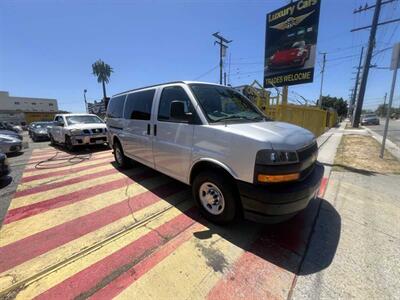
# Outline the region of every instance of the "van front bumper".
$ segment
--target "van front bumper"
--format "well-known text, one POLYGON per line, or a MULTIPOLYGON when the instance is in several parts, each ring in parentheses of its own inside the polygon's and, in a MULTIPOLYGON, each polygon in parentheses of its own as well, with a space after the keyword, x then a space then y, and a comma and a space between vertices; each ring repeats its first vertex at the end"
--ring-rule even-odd
POLYGON ((288 184, 266 185, 256 185, 239 181, 238 186, 244 212, 244 218, 259 222, 276 223, 289 219, 308 206, 309 202, 317 196, 322 178, 324 173, 324 168, 320 163, 316 163, 312 171, 304 180, 288 184))

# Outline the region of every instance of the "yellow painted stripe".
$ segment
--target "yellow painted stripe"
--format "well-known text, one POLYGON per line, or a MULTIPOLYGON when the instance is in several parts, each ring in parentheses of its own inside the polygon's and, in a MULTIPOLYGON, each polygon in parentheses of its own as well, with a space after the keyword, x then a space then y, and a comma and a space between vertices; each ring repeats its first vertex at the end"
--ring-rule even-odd
MULTIPOLYGON (((119 179, 127 178, 129 177, 122 173, 117 173, 110 175, 104 176, 86 181, 84 183, 79 183, 71 184, 51 190, 29 195, 14 198, 10 205, 10 209, 14 209, 20 207, 44 201, 68 194, 73 192, 80 191, 84 192, 85 190, 98 185, 107 183, 119 179)), ((137 174, 144 171, 144 168, 139 168, 132 171, 131 175, 137 174)))
POLYGON ((104 171, 110 169, 115 169, 115 168, 110 162, 110 164, 103 166, 98 167, 85 170, 79 172, 73 173, 67 175, 63 175, 53 176, 53 177, 34 180, 24 183, 20 183, 18 186, 17 191, 21 191, 35 187, 51 183, 60 182, 64 181, 80 176, 91 174, 98 172, 104 171))
POLYGON ((73 204, 44 212, 43 213, 4 225, 1 231, 0 247, 4 246, 34 234, 58 225, 72 220, 109 206, 116 203, 120 202, 129 197, 133 197, 170 181, 170 179, 166 177, 157 177, 142 181, 141 184, 136 183, 130 184, 125 187, 101 194, 73 204))
POLYGON ((112 156, 108 155, 104 155, 100 157, 101 158, 95 160, 91 159, 75 164, 67 165, 68 166, 50 168, 42 169, 37 169, 30 171, 25 171, 23 174, 23 178, 24 178, 35 175, 45 174, 50 172, 61 171, 66 171, 71 170, 73 173, 73 169, 79 167, 88 166, 108 161, 112 161, 112 156))
POLYGON ((138 227, 127 235, 124 236, 77 260, 64 267, 57 270, 48 276, 44 277, 39 280, 34 282, 26 287, 17 295, 16 299, 22 299, 33 298, 78 273, 128 245, 142 237, 148 233, 154 228, 156 228, 166 223, 179 215, 189 209, 192 205, 191 201, 186 201, 167 211, 163 214, 152 220, 144 226, 138 227))
MULTIPOLYGON (((122 218, 95 231, 89 233, 64 245, 49 251, 33 259, 19 265, 0 274, 0 290, 6 289, 12 285, 28 278, 33 274, 36 274, 53 265, 67 259, 73 255, 105 239, 111 235, 131 225, 151 216, 170 208, 177 206, 182 201, 189 202, 191 206, 193 202, 187 199, 191 199, 190 192, 184 191, 173 195, 163 200, 157 202, 134 213, 134 219, 132 215, 122 218)), ((113 252, 119 249, 119 244, 111 243, 110 246, 113 252)), ((121 240, 130 238, 128 237, 137 230, 133 230, 121 240)), ((85 257, 77 264, 84 264, 87 257, 85 257)), ((157 224, 162 224, 165 220, 161 217, 157 224)), ((60 275, 60 277, 55 279, 60 281, 66 278, 60 275)), ((145 226, 149 229, 156 227, 156 225, 153 226, 145 226)))
MULTIPOLYGON (((115 298, 120 299, 204 299, 213 286, 227 273, 229 268, 244 251, 239 245, 247 244, 254 238, 255 228, 236 228, 236 233, 228 228, 219 228, 215 227, 210 230, 211 237, 207 239, 197 239, 195 235, 148 272, 141 277, 115 298), (229 239, 233 239, 236 243, 231 243, 229 239)), ((210 229, 205 228, 206 232, 210 229)))

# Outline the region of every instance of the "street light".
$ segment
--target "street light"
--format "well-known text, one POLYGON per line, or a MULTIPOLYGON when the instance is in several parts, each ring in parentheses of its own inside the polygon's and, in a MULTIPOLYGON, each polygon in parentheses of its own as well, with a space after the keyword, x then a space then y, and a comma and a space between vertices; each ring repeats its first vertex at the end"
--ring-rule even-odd
POLYGON ((84 89, 84 97, 85 107, 86 113, 88 113, 88 109, 86 97, 87 89, 84 89))

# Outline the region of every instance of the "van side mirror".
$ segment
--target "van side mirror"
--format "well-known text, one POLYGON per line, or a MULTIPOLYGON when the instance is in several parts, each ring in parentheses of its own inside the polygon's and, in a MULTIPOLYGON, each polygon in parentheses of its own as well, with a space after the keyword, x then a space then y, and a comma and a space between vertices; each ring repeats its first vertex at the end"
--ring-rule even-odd
POLYGON ((189 120, 191 117, 191 113, 185 113, 185 104, 183 101, 177 100, 175 100, 171 102, 170 109, 170 117, 176 120, 183 121, 189 121, 189 120))

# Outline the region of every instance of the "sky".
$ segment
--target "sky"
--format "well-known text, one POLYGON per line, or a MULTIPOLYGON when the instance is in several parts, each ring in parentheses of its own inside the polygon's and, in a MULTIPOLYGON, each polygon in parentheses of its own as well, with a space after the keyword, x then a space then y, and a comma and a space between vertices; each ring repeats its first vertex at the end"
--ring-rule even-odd
MULTIPOLYGON (((234 86, 251 83, 255 79, 262 83, 265 45, 265 22, 267 13, 290 2, 286 0, 167 0, 141 1, 116 0, 112 1, 76 0, 63 1, 53 0, 0 0, 0 90, 7 91, 13 96, 57 98, 60 109, 75 112, 84 111, 83 90, 87 88, 87 97, 89 101, 102 98, 102 88, 92 73, 91 64, 101 58, 114 69, 106 91, 108 95, 139 87, 170 81, 181 80, 219 81, 219 48, 214 45, 213 33, 218 31, 227 38, 233 40, 229 47, 225 65, 230 84, 234 86)), ((375 0, 322 0, 317 51, 328 53, 323 90, 323 94, 348 99, 353 84, 361 47, 367 45, 369 30, 350 33, 351 28, 369 25, 372 18, 373 10, 359 14, 353 14, 353 10, 366 3, 373 4, 375 0)), ((363 108, 373 109, 382 103, 385 92, 389 92, 392 75, 391 71, 384 69, 371 69, 363 108)), ((318 55, 313 83, 289 87, 289 101, 294 102, 302 97, 315 101, 319 96, 322 55, 318 55)), ((375 51, 385 49, 400 41, 400 27, 398 22, 379 27, 375 51)), ((400 1, 395 1, 384 6, 381 13, 381 21, 400 17, 400 1)), ((382 67, 389 67, 391 50, 385 50, 374 56, 372 63, 382 67)), ((400 107, 399 86, 398 82, 394 100, 394 106, 400 107)))

